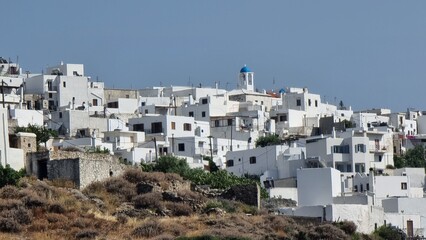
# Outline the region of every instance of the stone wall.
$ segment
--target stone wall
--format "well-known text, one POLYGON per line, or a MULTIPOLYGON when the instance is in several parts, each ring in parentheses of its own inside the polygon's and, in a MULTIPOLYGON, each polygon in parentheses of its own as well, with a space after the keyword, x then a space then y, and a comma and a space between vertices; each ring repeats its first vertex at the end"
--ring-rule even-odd
POLYGON ((25 167, 27 175, 32 175, 38 177, 39 170, 38 167, 38 161, 42 161, 50 159, 49 158, 49 152, 45 151, 47 152, 32 152, 27 154, 26 156, 25 167))
POLYGON ((137 90, 123 89, 104 89, 104 96, 106 100, 106 102, 116 101, 119 98, 130 98, 137 99, 139 96, 139 94, 137 90))
POLYGON ((118 163, 118 161, 92 160, 94 159, 80 159, 79 163, 80 169, 80 177, 79 188, 83 188, 95 181, 100 181, 112 176, 117 176, 121 174, 125 170, 126 166, 118 163))
POLYGON ((79 161, 80 161, 79 157, 74 159, 67 159, 55 160, 51 160, 47 162, 47 172, 48 178, 49 180, 60 179, 64 179, 73 181, 78 188, 80 185, 80 166, 79 161))
MULTIPOLYGON (((117 158, 111 155, 107 154, 90 153, 66 151, 51 151, 49 154, 49 160, 47 163, 48 180, 61 179, 65 179, 73 181, 80 190, 95 181, 100 181, 112 176, 119 176, 128 166, 120 164, 117 158)), ((33 166, 37 166, 37 164, 33 164, 33 166)), ((37 161, 36 159, 32 161, 37 161)))
POLYGON ((260 206, 260 189, 259 185, 255 184, 250 184, 252 185, 240 185, 231 187, 230 189, 224 192, 221 196, 222 197, 226 199, 238 201, 242 202, 249 205, 255 206, 259 208, 260 206))

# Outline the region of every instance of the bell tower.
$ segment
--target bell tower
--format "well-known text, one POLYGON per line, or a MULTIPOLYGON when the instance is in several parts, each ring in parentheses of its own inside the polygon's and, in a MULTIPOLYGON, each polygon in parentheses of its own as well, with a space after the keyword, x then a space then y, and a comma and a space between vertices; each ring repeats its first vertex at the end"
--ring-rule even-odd
POLYGON ((254 74, 245 64, 243 68, 241 68, 239 76, 239 81, 238 88, 241 89, 250 91, 254 91, 254 74))

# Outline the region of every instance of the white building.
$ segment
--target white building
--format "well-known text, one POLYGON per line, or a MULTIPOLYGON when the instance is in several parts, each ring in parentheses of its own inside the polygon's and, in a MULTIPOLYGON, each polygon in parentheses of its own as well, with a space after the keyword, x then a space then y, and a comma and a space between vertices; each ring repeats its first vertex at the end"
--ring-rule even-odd
POLYGON ((295 175, 290 177, 290 170, 284 168, 289 165, 285 163, 293 160, 303 162, 304 152, 304 148, 285 145, 271 145, 273 146, 268 146, 238 151, 228 151, 226 155, 227 162, 226 163, 227 167, 226 170, 238 176, 241 176, 245 174, 254 175, 261 175, 265 173, 269 178, 277 179, 295 177, 295 175))
POLYGON ((9 139, 8 120, 8 116, 7 109, 0 108, 0 164, 3 166, 10 165, 10 167, 16 170, 19 170, 24 167, 24 153, 22 149, 12 148, 10 146, 9 139))
POLYGON ((58 111, 52 112, 48 120, 48 124, 49 128, 59 131, 59 135, 63 135, 69 137, 90 137, 95 133, 98 137, 102 137, 104 132, 108 130, 108 118, 105 118, 101 115, 92 115, 86 110, 78 110, 66 109, 62 108, 58 111))
POLYGON ((78 107, 84 109, 88 107, 98 107, 97 111, 102 111, 105 103, 103 90, 104 86, 104 82, 92 82, 90 78, 84 75, 84 68, 83 64, 65 64, 61 63, 60 65, 48 68, 46 69, 47 74, 38 75, 30 77, 25 80, 25 93, 40 95, 43 100, 44 98, 46 108, 52 111, 56 111, 60 107, 67 106, 72 109, 76 109, 78 107))
POLYGON ((391 133, 386 131, 360 131, 350 130, 345 132, 339 133, 334 132, 332 136, 321 136, 309 138, 306 141, 307 158, 316 158, 320 161, 325 162, 327 166, 335 168, 344 173, 368 172, 370 168, 380 170, 384 170, 387 165, 393 165, 393 145, 391 133))

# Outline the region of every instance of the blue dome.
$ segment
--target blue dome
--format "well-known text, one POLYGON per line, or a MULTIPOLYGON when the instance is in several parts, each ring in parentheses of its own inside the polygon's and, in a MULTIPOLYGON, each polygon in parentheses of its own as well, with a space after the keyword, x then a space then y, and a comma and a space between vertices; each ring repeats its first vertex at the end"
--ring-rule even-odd
POLYGON ((245 64, 244 66, 240 71, 240 73, 252 72, 245 64))

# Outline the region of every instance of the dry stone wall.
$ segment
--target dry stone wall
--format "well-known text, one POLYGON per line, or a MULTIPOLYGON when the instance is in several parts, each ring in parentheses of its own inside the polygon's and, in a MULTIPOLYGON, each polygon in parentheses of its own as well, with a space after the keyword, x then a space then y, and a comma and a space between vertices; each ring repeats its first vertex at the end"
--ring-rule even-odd
POLYGON ((95 181, 100 181, 110 177, 119 175, 126 169, 125 165, 119 163, 118 159, 108 154, 87 153, 66 151, 56 151, 50 153, 50 159, 47 164, 48 174, 48 179, 52 180, 55 179, 68 179, 73 181, 80 190, 95 181))

